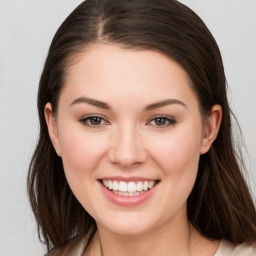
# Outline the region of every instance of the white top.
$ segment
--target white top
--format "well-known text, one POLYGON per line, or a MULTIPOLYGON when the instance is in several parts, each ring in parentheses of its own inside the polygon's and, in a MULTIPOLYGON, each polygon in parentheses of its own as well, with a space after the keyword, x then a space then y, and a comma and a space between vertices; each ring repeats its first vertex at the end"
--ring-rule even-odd
POLYGON ((217 251, 214 256, 256 256, 256 245, 248 245, 244 243, 236 246, 232 243, 225 240, 221 240, 220 243, 219 247, 217 251))
MULTIPOLYGON (((256 244, 252 245, 248 245, 244 243, 236 246, 232 243, 225 240, 221 240, 220 243, 219 247, 217 251, 214 256, 256 256, 256 244)), ((71 250, 70 251, 70 246, 66 245, 63 249, 63 250, 54 251, 54 250, 47 254, 45 255, 48 256, 83 256, 86 242, 84 238, 80 243, 78 243, 76 247, 71 250)))

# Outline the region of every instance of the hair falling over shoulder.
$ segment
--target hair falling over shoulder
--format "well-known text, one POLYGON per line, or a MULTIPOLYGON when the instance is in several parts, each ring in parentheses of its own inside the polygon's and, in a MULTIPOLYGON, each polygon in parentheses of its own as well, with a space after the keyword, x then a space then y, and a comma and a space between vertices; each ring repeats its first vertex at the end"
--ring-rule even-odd
POLYGON ((38 95, 38 110, 40 126, 40 132, 38 142, 29 169, 27 185, 31 205, 38 224, 38 230, 40 238, 47 245, 48 251, 54 247, 59 248, 64 247, 73 237, 82 238, 92 230, 91 238, 96 229, 95 221, 83 208, 73 194, 67 182, 64 172, 61 158, 56 154, 49 137, 44 115, 44 107, 48 101, 52 104, 53 112, 57 111, 59 97, 69 68, 72 64, 74 57, 90 44, 101 42, 115 44, 125 48, 157 50, 174 60, 182 66, 189 76, 192 82, 192 87, 196 94, 200 105, 202 115, 207 115, 214 104, 221 105, 223 112, 223 119, 218 136, 208 153, 201 155, 196 183, 188 199, 188 217, 191 223, 206 237, 216 239, 226 239, 235 243, 250 242, 256 242, 256 216, 255 207, 247 185, 243 176, 242 160, 236 150, 231 123, 232 114, 227 99, 226 82, 221 55, 218 47, 213 37, 204 23, 192 10, 175 0, 121 0, 87 0, 82 3, 70 14, 57 31, 52 41, 40 80, 38 95))

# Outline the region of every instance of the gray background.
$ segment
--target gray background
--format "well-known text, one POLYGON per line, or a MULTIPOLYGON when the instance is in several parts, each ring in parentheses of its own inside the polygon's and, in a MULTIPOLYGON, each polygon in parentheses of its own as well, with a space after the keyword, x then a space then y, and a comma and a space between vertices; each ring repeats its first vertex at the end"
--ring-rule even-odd
MULTIPOLYGON (((29 162, 37 138, 38 124, 36 109, 36 97, 39 78, 50 42, 57 28, 68 14, 82 1, 78 0, 5 0, 0 1, 0 255, 11 256, 28 256, 43 255, 45 249, 38 241, 35 222, 28 204, 26 190, 26 176, 29 162)), ((185 3, 198 13, 208 26, 217 40, 222 53, 228 82, 230 88, 229 97, 231 105, 240 123, 245 138, 245 142, 250 156, 247 160, 249 172, 249 179, 255 196, 256 188, 254 183, 256 162, 256 48, 256 0, 185 0, 180 2, 185 3)))

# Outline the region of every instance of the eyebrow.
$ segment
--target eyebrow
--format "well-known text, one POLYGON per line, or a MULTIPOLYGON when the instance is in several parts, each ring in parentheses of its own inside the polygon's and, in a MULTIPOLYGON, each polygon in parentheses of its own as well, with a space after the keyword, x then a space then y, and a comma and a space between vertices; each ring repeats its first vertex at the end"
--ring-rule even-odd
MULTIPOLYGON (((110 110, 111 108, 108 104, 98 100, 90 98, 84 97, 80 97, 76 99, 70 104, 70 106, 81 103, 85 103, 101 108, 105 109, 110 110)), ((182 102, 182 101, 175 99, 168 99, 166 100, 165 100, 148 105, 144 108, 144 111, 148 111, 165 106, 174 104, 178 104, 182 106, 186 107, 185 103, 182 102)))
POLYGON ((94 106, 105 109, 111 109, 109 105, 101 101, 90 98, 84 97, 80 97, 76 99, 70 104, 70 106, 81 103, 87 103, 94 106))
POLYGON ((187 107, 182 101, 175 99, 168 99, 155 103, 149 105, 144 108, 145 111, 149 111, 157 108, 163 107, 168 105, 177 104, 182 106, 187 107))

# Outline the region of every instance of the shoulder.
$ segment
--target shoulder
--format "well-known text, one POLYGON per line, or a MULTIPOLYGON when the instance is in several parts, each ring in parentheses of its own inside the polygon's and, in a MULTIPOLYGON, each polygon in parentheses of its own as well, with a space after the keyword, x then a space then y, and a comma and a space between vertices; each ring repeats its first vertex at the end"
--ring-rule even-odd
POLYGON ((252 244, 244 243, 243 244, 235 245, 232 243, 225 240, 221 240, 219 248, 215 255, 216 256, 255 256, 256 254, 256 244, 252 244))
POLYGON ((240 245, 237 245, 234 250, 234 256, 255 256, 256 254, 256 244, 251 245, 244 243, 240 245))

